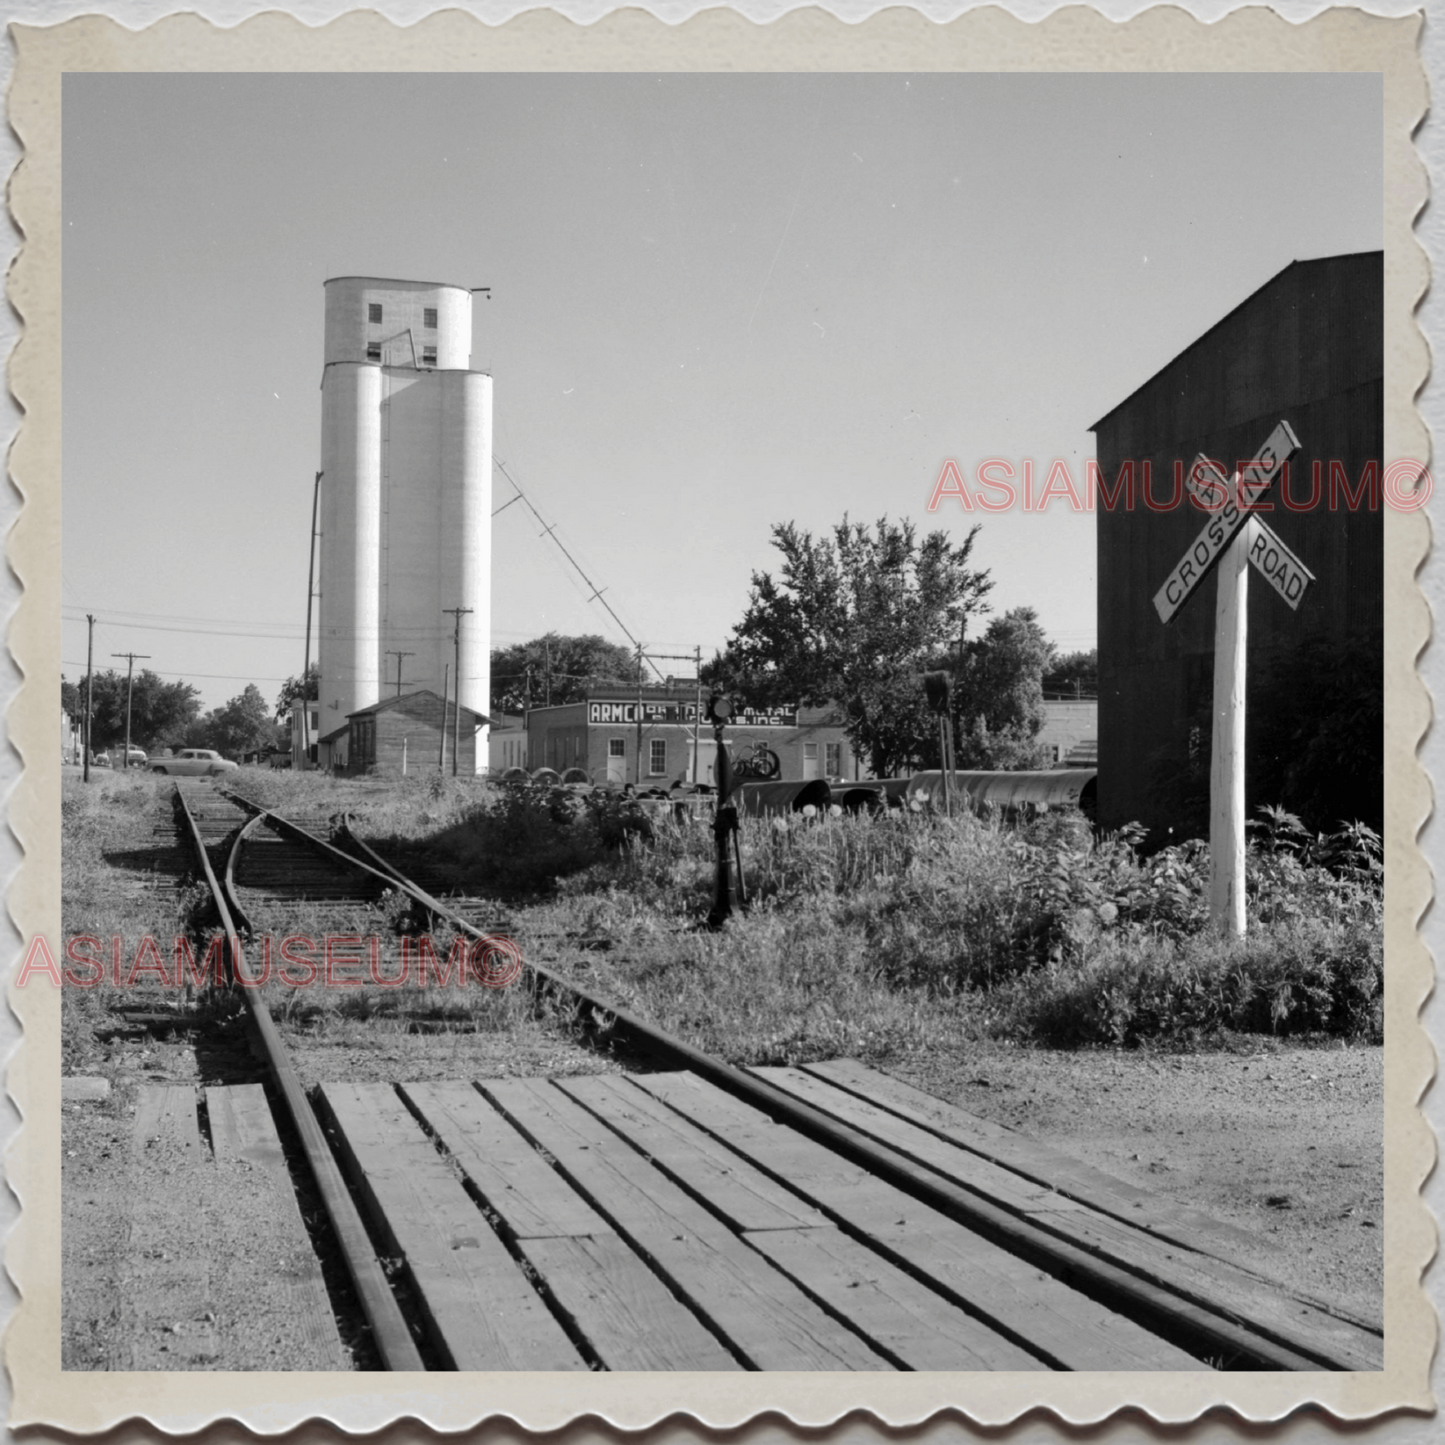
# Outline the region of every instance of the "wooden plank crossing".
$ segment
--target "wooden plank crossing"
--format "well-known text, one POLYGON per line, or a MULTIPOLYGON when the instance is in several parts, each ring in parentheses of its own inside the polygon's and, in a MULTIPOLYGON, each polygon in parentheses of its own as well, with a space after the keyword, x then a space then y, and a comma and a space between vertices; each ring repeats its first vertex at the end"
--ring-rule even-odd
MULTIPOLYGON (((456 1369, 759 1370, 1208 1370, 1216 1363, 1183 1332, 1166 1338, 1131 1316, 1128 1298, 1091 1295, 981 1234, 940 1194, 938 1207, 690 1072, 390 1085, 324 1084, 320 1094, 341 1156, 384 1250, 403 1263, 418 1314, 444 1364, 456 1369)), ((1342 1369, 1380 1369, 1379 1338, 1174 1235, 1223 1245, 1205 1217, 1171 1212, 1159 1202, 851 1062, 756 1072, 834 1120, 1053 1236, 1189 1303, 1342 1369)))

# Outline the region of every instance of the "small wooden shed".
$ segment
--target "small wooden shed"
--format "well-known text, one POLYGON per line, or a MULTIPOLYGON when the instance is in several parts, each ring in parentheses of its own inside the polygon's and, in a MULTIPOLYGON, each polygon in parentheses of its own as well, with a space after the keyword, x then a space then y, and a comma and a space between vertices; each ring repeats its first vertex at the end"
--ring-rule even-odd
POLYGON ((457 744, 456 771, 461 776, 473 776, 477 771, 477 734, 490 720, 488 716, 462 705, 458 721, 456 701, 443 699, 429 690, 420 690, 409 694, 388 698, 348 715, 346 761, 342 769, 349 775, 374 774, 393 775, 423 771, 452 771, 454 736, 457 744))

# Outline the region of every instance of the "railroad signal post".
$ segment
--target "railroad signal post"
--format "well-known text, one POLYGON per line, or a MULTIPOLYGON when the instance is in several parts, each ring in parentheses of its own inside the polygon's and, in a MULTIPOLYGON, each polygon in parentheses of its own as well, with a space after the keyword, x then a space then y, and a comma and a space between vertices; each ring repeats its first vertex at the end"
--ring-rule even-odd
POLYGON ((714 822, 716 850, 714 900, 706 922, 710 929, 720 928, 737 907, 746 908, 747 902, 742 873, 737 807, 729 801, 733 780, 731 763, 724 738, 724 729, 732 714, 731 699, 715 693, 708 701, 707 719, 713 727, 715 740, 715 780, 717 800, 714 822), (737 865, 737 890, 735 895, 732 872, 734 857, 737 865))
POLYGON ((1198 458, 1190 472, 1189 491, 1214 513, 1153 599, 1162 623, 1168 624, 1213 570, 1218 567, 1216 614, 1210 793, 1210 916, 1217 929, 1239 938, 1245 931, 1245 834, 1244 774, 1248 569, 1254 565, 1294 610, 1315 578, 1252 510, 1300 445, 1288 423, 1281 420, 1254 459, 1240 468, 1229 482, 1205 457, 1198 458))

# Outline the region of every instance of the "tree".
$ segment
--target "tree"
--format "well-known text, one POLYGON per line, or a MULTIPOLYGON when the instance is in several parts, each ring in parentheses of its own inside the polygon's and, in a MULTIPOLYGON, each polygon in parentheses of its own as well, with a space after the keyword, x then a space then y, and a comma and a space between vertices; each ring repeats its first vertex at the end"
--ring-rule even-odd
POLYGON ((991 622, 983 637, 967 645, 955 692, 956 715, 959 725, 957 755, 960 768, 992 769, 1025 769, 1043 766, 1048 760, 1046 749, 1035 741, 1046 720, 1042 681, 1054 651, 1031 607, 1018 607, 991 622))
POLYGON ((84 705, 82 689, 69 682, 62 674, 61 685, 61 709, 73 719, 80 718, 84 705))
MULTIPOLYGON (((134 674, 131 692, 131 742, 149 751, 179 741, 199 713, 199 692, 192 685, 179 681, 167 683, 148 668, 134 674)), ((106 669, 93 675, 92 749, 101 750, 126 740, 126 673, 106 669)), ((83 677, 77 688, 77 715, 83 714, 86 688, 83 677)))
POLYGON ((295 702, 299 700, 316 701, 319 697, 320 670, 318 661, 308 664, 302 677, 291 676, 287 678, 277 699, 275 713, 276 721, 280 721, 289 714, 295 702))
POLYGON ((1087 650, 1060 655, 1051 662, 1043 678, 1044 695, 1058 698, 1079 697, 1092 699, 1098 697, 1098 652, 1096 648, 1087 650))
POLYGON ((283 733, 272 719, 263 695, 254 684, 248 684, 243 692, 194 723, 187 733, 185 742, 189 746, 213 749, 228 757, 237 758, 246 753, 281 745, 283 733))
POLYGON ((591 686, 637 683, 636 654, 595 634, 568 636, 551 632, 530 641, 491 651, 491 709, 494 714, 522 712, 528 706, 556 705, 583 700, 591 686), (530 694, 527 686, 530 668, 530 694))
POLYGON ((987 573, 968 566, 977 526, 956 546, 939 530, 918 541, 912 523, 881 518, 875 530, 844 518, 828 537, 815 538, 789 522, 773 527, 773 541, 783 558, 779 576, 754 572, 747 611, 722 654, 714 659, 704 675, 733 689, 748 703, 815 705, 835 701, 843 708, 845 729, 855 750, 868 755, 875 776, 887 776, 936 752, 936 724, 927 706, 920 678, 932 659, 961 634, 966 617, 985 610, 984 598, 992 585, 987 573))

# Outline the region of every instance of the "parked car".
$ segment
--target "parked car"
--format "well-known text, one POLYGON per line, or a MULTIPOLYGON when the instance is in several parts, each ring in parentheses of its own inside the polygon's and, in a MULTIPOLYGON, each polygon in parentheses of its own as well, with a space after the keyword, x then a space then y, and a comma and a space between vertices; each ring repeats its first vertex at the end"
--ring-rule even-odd
POLYGON ((172 756, 160 757, 151 762, 150 771, 157 773, 181 776, 217 776, 237 769, 238 765, 213 750, 188 748, 180 750, 172 756))
POLYGON ((134 768, 145 768, 148 764, 148 756, 144 750, 135 745, 131 745, 128 750, 123 747, 111 750, 111 765, 117 767, 126 766, 134 768))

